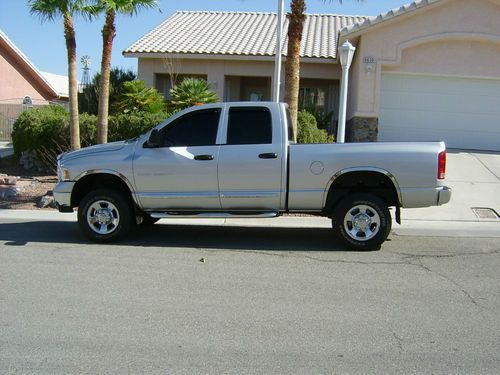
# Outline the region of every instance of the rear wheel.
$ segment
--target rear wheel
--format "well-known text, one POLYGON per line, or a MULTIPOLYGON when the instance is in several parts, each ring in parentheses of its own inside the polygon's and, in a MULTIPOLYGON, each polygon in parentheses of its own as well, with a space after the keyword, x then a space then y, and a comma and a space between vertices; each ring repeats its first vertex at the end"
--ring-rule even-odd
POLYGON ((372 194, 364 193, 354 193, 343 199, 335 208, 333 214, 332 224, 336 237, 353 250, 377 250, 386 239, 390 233, 392 222, 391 216, 386 203, 376 196, 372 194))
POLYGON ((124 237, 130 231, 132 224, 131 206, 122 193, 112 190, 102 189, 104 190, 95 190, 90 192, 84 197, 80 203, 78 211, 78 220, 80 227, 85 235, 93 241, 102 242, 112 242, 124 237))

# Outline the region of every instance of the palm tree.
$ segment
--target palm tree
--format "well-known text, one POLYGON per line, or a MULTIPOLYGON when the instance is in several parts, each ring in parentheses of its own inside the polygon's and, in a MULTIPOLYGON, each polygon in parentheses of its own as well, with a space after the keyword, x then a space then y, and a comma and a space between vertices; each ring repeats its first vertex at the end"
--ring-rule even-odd
POLYGON ((63 17, 64 33, 66 43, 68 64, 69 90, 70 133, 71 143, 71 147, 74 151, 80 149, 80 137, 79 126, 78 103, 77 72, 76 49, 76 35, 73 22, 73 17, 78 14, 85 14, 82 10, 86 4, 86 0, 28 0, 28 4, 31 14, 38 16, 44 21, 54 21, 56 18, 63 17))
POLYGON ((305 13, 306 5, 304 0, 292 0, 290 6, 288 34, 288 43, 287 56, 285 66, 285 102, 288 103, 293 127, 294 141, 297 142, 297 125, 298 103, 300 76, 300 51, 305 13))
POLYGON ((137 14, 142 8, 150 8, 158 6, 158 0, 95 0, 97 1, 90 13, 105 12, 105 22, 102 31, 103 44, 101 66, 101 77, 99 89, 98 127, 97 132, 97 143, 107 143, 109 103, 109 95, 111 60, 113 41, 116 34, 115 18, 117 13, 132 15, 137 14))
MULTIPOLYGON (((287 56, 285 66, 285 101, 289 106, 294 133, 294 141, 297 141, 297 124, 298 102, 300 78, 300 51, 304 21, 305 17, 306 4, 305 0, 291 0, 290 9, 288 16, 289 21, 288 34, 288 43, 287 56)), ((343 0, 338 0, 340 4, 343 0)), ((365 1, 363 0, 354 0, 357 1, 365 1)))

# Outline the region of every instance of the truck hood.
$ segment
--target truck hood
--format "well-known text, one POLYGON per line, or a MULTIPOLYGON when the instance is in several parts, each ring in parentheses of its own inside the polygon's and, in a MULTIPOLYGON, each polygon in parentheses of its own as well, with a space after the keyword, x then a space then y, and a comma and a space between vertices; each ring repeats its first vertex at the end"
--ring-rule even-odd
POLYGON ((112 152, 120 150, 131 142, 129 141, 121 141, 117 142, 109 143, 105 144, 101 144, 83 148, 79 150, 65 153, 61 154, 58 159, 66 161, 91 155, 98 153, 105 153, 112 152))

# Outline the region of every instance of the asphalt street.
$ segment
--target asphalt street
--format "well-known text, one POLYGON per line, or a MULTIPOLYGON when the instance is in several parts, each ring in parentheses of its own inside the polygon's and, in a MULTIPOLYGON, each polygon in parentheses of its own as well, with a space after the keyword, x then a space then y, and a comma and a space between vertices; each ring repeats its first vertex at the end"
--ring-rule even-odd
POLYGON ((367 253, 347 251, 333 241, 328 228, 258 228, 160 224, 131 236, 123 244, 106 246, 89 243, 83 238, 75 222, 11 220, 0 219, 0 374, 255 374, 500 374, 500 275, 500 242, 498 238, 418 237, 392 234, 381 250, 367 253))

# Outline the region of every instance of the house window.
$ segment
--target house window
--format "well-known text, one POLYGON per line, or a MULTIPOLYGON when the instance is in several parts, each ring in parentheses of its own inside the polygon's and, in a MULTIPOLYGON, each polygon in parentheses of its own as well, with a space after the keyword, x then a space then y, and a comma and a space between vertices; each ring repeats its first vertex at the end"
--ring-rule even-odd
POLYGON ((23 99, 22 104, 23 106, 31 108, 33 105, 32 98, 29 96, 25 96, 23 99))
POLYGON ((299 90, 299 110, 306 109, 311 109, 324 111, 326 108, 326 92, 324 89, 315 87, 301 87, 299 90))

